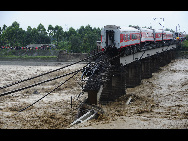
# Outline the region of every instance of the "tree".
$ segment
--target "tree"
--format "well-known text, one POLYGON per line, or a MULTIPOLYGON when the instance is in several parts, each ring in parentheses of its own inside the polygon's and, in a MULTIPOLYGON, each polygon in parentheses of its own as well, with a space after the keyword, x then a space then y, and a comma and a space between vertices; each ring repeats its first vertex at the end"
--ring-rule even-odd
POLYGON ((64 34, 63 29, 61 26, 56 25, 54 29, 54 39, 56 40, 56 44, 58 47, 58 42, 62 40, 63 36, 63 32, 64 34))
POLYGON ((45 27, 40 23, 37 28, 37 29, 40 35, 41 34, 47 35, 47 33, 45 27))
POLYGON ((33 38, 32 37, 32 30, 31 26, 28 26, 27 31, 25 33, 25 42, 27 46, 29 44, 32 43, 33 38))
POLYGON ((80 49, 81 43, 81 38, 78 36, 71 35, 70 39, 71 45, 71 49, 74 53, 78 53, 81 52, 81 47, 80 49))
POLYGON ((9 45, 11 46, 15 45, 13 46, 23 46, 25 44, 24 39, 24 35, 25 33, 23 29, 19 27, 19 23, 15 21, 15 22, 12 23, 12 25, 6 28, 5 27, 4 25, 3 30, 4 30, 2 36, 4 43, 9 45))
POLYGON ((3 31, 5 31, 7 27, 4 23, 2 30, 3 31))
POLYGON ((17 46, 25 46, 29 44, 45 44, 52 43, 56 44, 57 47, 62 49, 66 49, 69 51, 71 50, 75 52, 88 52, 92 50, 96 47, 96 40, 100 40, 101 34, 101 29, 99 28, 93 28, 88 24, 86 27, 82 26, 78 29, 76 30, 72 27, 70 27, 68 31, 64 32, 62 27, 57 25, 54 27, 51 25, 49 25, 47 31, 45 28, 41 23, 36 27, 38 28, 32 28, 29 25, 26 31, 21 28, 18 22, 14 21, 11 26, 7 27, 4 23, 3 27, 0 27, 0 44, 4 46, 4 45, 17 46))
POLYGON ((49 24, 48 28, 47 32, 48 30, 48 36, 50 37, 50 41, 52 44, 54 33, 54 28, 51 24, 50 26, 49 24))
POLYGON ((66 33, 67 39, 68 41, 69 39, 72 35, 74 36, 78 35, 77 34, 76 30, 72 27, 70 27, 68 32, 66 33))
POLYGON ((37 44, 38 42, 39 34, 37 29, 35 28, 33 28, 31 32, 32 41, 30 42, 33 44, 37 44))
POLYGON ((42 44, 46 43, 50 43, 50 38, 47 34, 45 27, 40 23, 37 28, 37 30, 39 34, 38 35, 38 39, 37 43, 41 43, 42 44))

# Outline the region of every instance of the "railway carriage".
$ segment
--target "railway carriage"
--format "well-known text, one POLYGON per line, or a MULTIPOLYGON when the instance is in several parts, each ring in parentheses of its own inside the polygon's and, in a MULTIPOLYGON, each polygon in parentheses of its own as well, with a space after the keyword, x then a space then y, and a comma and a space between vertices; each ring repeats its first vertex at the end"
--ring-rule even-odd
POLYGON ((118 50, 125 51, 125 52, 127 55, 133 53, 137 51, 138 46, 140 43, 140 31, 137 29, 131 27, 121 28, 119 26, 111 25, 107 25, 106 27, 105 25, 101 32, 101 49, 103 50, 109 48, 114 49, 116 48, 118 50))
POLYGON ((121 34, 120 35, 120 48, 125 51, 125 52, 127 55, 132 53, 136 53, 140 44, 140 31, 137 29, 131 27, 128 27, 120 29, 121 34))
POLYGON ((161 47, 162 45, 162 41, 163 39, 162 34, 162 30, 155 30, 155 42, 157 47, 161 47))
POLYGON ((150 49, 156 47, 154 45, 154 41, 155 37, 154 30, 153 29, 141 28, 140 27, 141 39, 141 45, 140 46, 142 47, 140 48, 145 50, 150 49))
POLYGON ((139 29, 141 30, 141 42, 154 42, 154 34, 152 29, 143 28, 139 29))
POLYGON ((146 50, 154 48, 159 47, 166 45, 170 45, 174 43, 174 36, 172 32, 145 28, 140 28, 138 29, 130 27, 122 28, 119 27, 121 26, 110 25, 106 25, 101 31, 101 47, 102 51, 107 50, 112 50, 109 52, 113 53, 114 52, 123 51, 125 55, 127 55, 135 53, 138 51, 146 50))
POLYGON ((163 33, 164 35, 163 40, 165 41, 165 45, 169 45, 168 46, 172 44, 173 44, 173 33, 169 31, 164 31, 163 33))

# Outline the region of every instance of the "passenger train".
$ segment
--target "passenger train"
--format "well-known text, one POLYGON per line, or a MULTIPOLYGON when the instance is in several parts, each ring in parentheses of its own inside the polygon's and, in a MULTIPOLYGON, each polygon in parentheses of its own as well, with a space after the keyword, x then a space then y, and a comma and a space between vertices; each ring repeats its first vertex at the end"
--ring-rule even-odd
POLYGON ((177 34, 175 34, 169 31, 158 30, 145 28, 134 28, 132 27, 120 28, 120 26, 112 25, 106 25, 101 31, 101 47, 102 51, 107 50, 119 51, 123 51, 125 55, 129 55, 135 53, 139 51, 147 50, 149 49, 156 48, 164 46, 169 46, 176 43, 176 40, 177 34))

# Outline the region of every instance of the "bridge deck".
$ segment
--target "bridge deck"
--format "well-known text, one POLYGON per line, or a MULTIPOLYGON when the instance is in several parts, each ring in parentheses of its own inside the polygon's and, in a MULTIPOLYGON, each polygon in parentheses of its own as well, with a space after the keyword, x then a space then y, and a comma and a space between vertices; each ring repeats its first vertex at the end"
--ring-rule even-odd
POLYGON ((128 56, 120 57, 120 63, 122 63, 124 65, 128 64, 135 61, 137 59, 142 59, 149 56, 155 55, 155 54, 163 52, 169 50, 176 48, 176 45, 170 45, 172 46, 167 46, 154 49, 148 50, 142 52, 138 52, 134 54, 128 56))

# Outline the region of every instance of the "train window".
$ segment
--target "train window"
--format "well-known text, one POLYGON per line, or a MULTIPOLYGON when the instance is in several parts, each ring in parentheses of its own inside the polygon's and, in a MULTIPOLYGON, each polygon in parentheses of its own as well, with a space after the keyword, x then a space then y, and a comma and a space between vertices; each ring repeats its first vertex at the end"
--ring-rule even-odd
POLYGON ((139 39, 139 36, 141 35, 137 34, 137 39, 139 39))
POLYGON ((126 42, 126 35, 124 35, 124 39, 126 42))
POLYGON ((128 40, 130 40, 130 35, 128 33, 128 40))
POLYGON ((151 33, 151 37, 153 37, 153 33, 151 33))
POLYGON ((123 34, 123 39, 125 42, 125 34, 123 34))
POLYGON ((132 34, 132 39, 137 39, 137 38, 136 34, 132 34))
POLYGON ((146 33, 146 37, 148 37, 148 33, 146 33))
POLYGON ((134 39, 134 34, 132 34, 132 39, 134 39))

